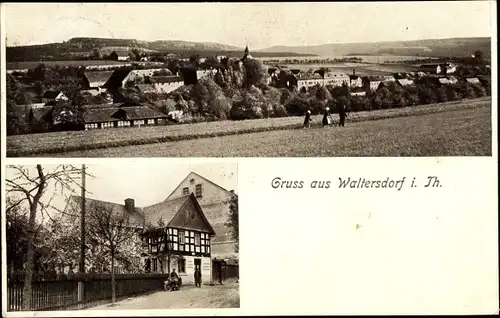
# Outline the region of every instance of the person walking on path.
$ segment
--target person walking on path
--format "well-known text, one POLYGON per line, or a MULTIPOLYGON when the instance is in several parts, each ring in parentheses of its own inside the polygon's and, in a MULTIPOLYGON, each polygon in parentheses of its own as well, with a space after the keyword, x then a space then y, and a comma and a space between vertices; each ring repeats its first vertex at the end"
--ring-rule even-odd
POLYGON ((339 125, 340 127, 344 127, 345 122, 346 114, 345 104, 344 103, 340 103, 339 106, 339 125))
POLYGON ((333 121, 331 116, 329 112, 329 107, 326 107, 324 113, 322 122, 323 126, 323 127, 331 125, 333 121))
POLYGON ((310 128, 311 124, 311 111, 309 110, 307 110, 305 117, 304 122, 303 124, 304 128, 310 128))

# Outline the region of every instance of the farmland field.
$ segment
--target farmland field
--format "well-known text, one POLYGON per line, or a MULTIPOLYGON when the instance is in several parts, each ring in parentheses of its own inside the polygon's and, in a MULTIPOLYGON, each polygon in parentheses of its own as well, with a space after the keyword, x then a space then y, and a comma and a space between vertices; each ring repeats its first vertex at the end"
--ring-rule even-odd
POLYGON ((166 143, 72 152, 65 156, 116 157, 164 156, 168 157, 191 156, 252 157, 292 157, 365 156, 491 156, 491 111, 487 106, 476 109, 465 109, 418 116, 392 118, 381 120, 352 123, 343 128, 334 127, 273 131, 166 143))
MULTIPOLYGON (((66 61, 39 61, 17 62, 10 62, 6 63, 6 71, 12 70, 27 69, 36 68, 39 64, 43 64, 47 67, 54 67, 58 66, 62 67, 75 66, 82 66, 93 67, 102 66, 100 67, 109 66, 109 67, 116 66, 125 65, 129 65, 133 62, 126 62, 109 60, 70 60, 66 61)), ((152 62, 142 62, 143 63, 154 63, 152 62)), ((141 64, 140 62, 135 62, 141 64)))
POLYGON ((322 67, 328 68, 332 71, 337 72, 341 72, 351 74, 354 69, 357 75, 363 76, 378 75, 382 74, 387 75, 399 72, 413 72, 419 69, 411 65, 401 64, 377 64, 355 63, 348 63, 340 62, 338 63, 334 63, 326 64, 328 63, 318 64, 284 64, 290 69, 299 69, 303 70, 314 69, 318 69, 322 67))
MULTIPOLYGON (((359 156, 396 155, 426 156, 431 155, 491 155, 491 97, 446 103, 353 113, 348 117, 347 126, 342 129, 337 127, 304 130, 300 129, 303 117, 293 117, 240 121, 226 121, 194 124, 133 128, 122 128, 88 131, 60 132, 40 134, 9 136, 7 140, 7 156, 14 157, 25 156, 94 157, 113 156, 220 156, 334 156, 353 155, 359 156), (322 144, 318 145, 317 140, 322 140, 322 144)), ((322 116, 313 116, 313 125, 319 125, 322 116)))

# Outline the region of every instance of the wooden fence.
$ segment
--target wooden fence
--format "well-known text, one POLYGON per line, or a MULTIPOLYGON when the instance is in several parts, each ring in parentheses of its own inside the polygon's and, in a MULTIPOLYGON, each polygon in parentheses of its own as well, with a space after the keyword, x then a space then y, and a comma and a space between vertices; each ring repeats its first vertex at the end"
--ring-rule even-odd
POLYGON ((233 279, 239 279, 239 265, 221 264, 219 268, 218 265, 215 261, 213 267, 212 274, 212 278, 214 283, 222 282, 226 280, 233 279))
MULTIPOLYGON (((111 291, 111 274, 84 274, 82 275, 72 275, 64 278, 50 279, 35 279, 32 284, 31 306, 30 311, 64 310, 79 309, 90 307, 109 302, 112 296, 111 291), (83 280, 84 286, 84 297, 83 301, 78 301, 78 282, 83 280)), ((115 274, 116 286, 116 298, 120 299, 134 295, 162 290, 166 274, 115 274)), ((23 282, 16 279, 9 279, 7 285, 7 311, 22 311, 23 282)))

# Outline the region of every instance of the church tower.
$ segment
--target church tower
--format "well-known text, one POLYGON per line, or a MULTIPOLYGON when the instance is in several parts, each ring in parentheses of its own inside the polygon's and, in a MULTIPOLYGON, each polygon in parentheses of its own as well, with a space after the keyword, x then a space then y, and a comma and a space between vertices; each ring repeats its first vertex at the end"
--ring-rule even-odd
POLYGON ((248 46, 248 44, 245 49, 244 55, 241 60, 242 61, 244 61, 246 59, 253 59, 253 58, 249 51, 248 46))

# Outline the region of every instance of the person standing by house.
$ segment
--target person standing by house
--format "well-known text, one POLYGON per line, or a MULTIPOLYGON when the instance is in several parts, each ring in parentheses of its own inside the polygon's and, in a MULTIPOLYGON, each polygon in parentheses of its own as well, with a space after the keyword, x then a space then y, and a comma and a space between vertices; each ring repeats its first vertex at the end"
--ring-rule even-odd
POLYGON ((194 274, 195 286, 197 287, 201 287, 201 272, 198 266, 195 270, 194 274))
POLYGON ((311 111, 309 110, 308 109, 305 116, 304 125, 303 123, 304 128, 310 128, 311 124, 311 111))

